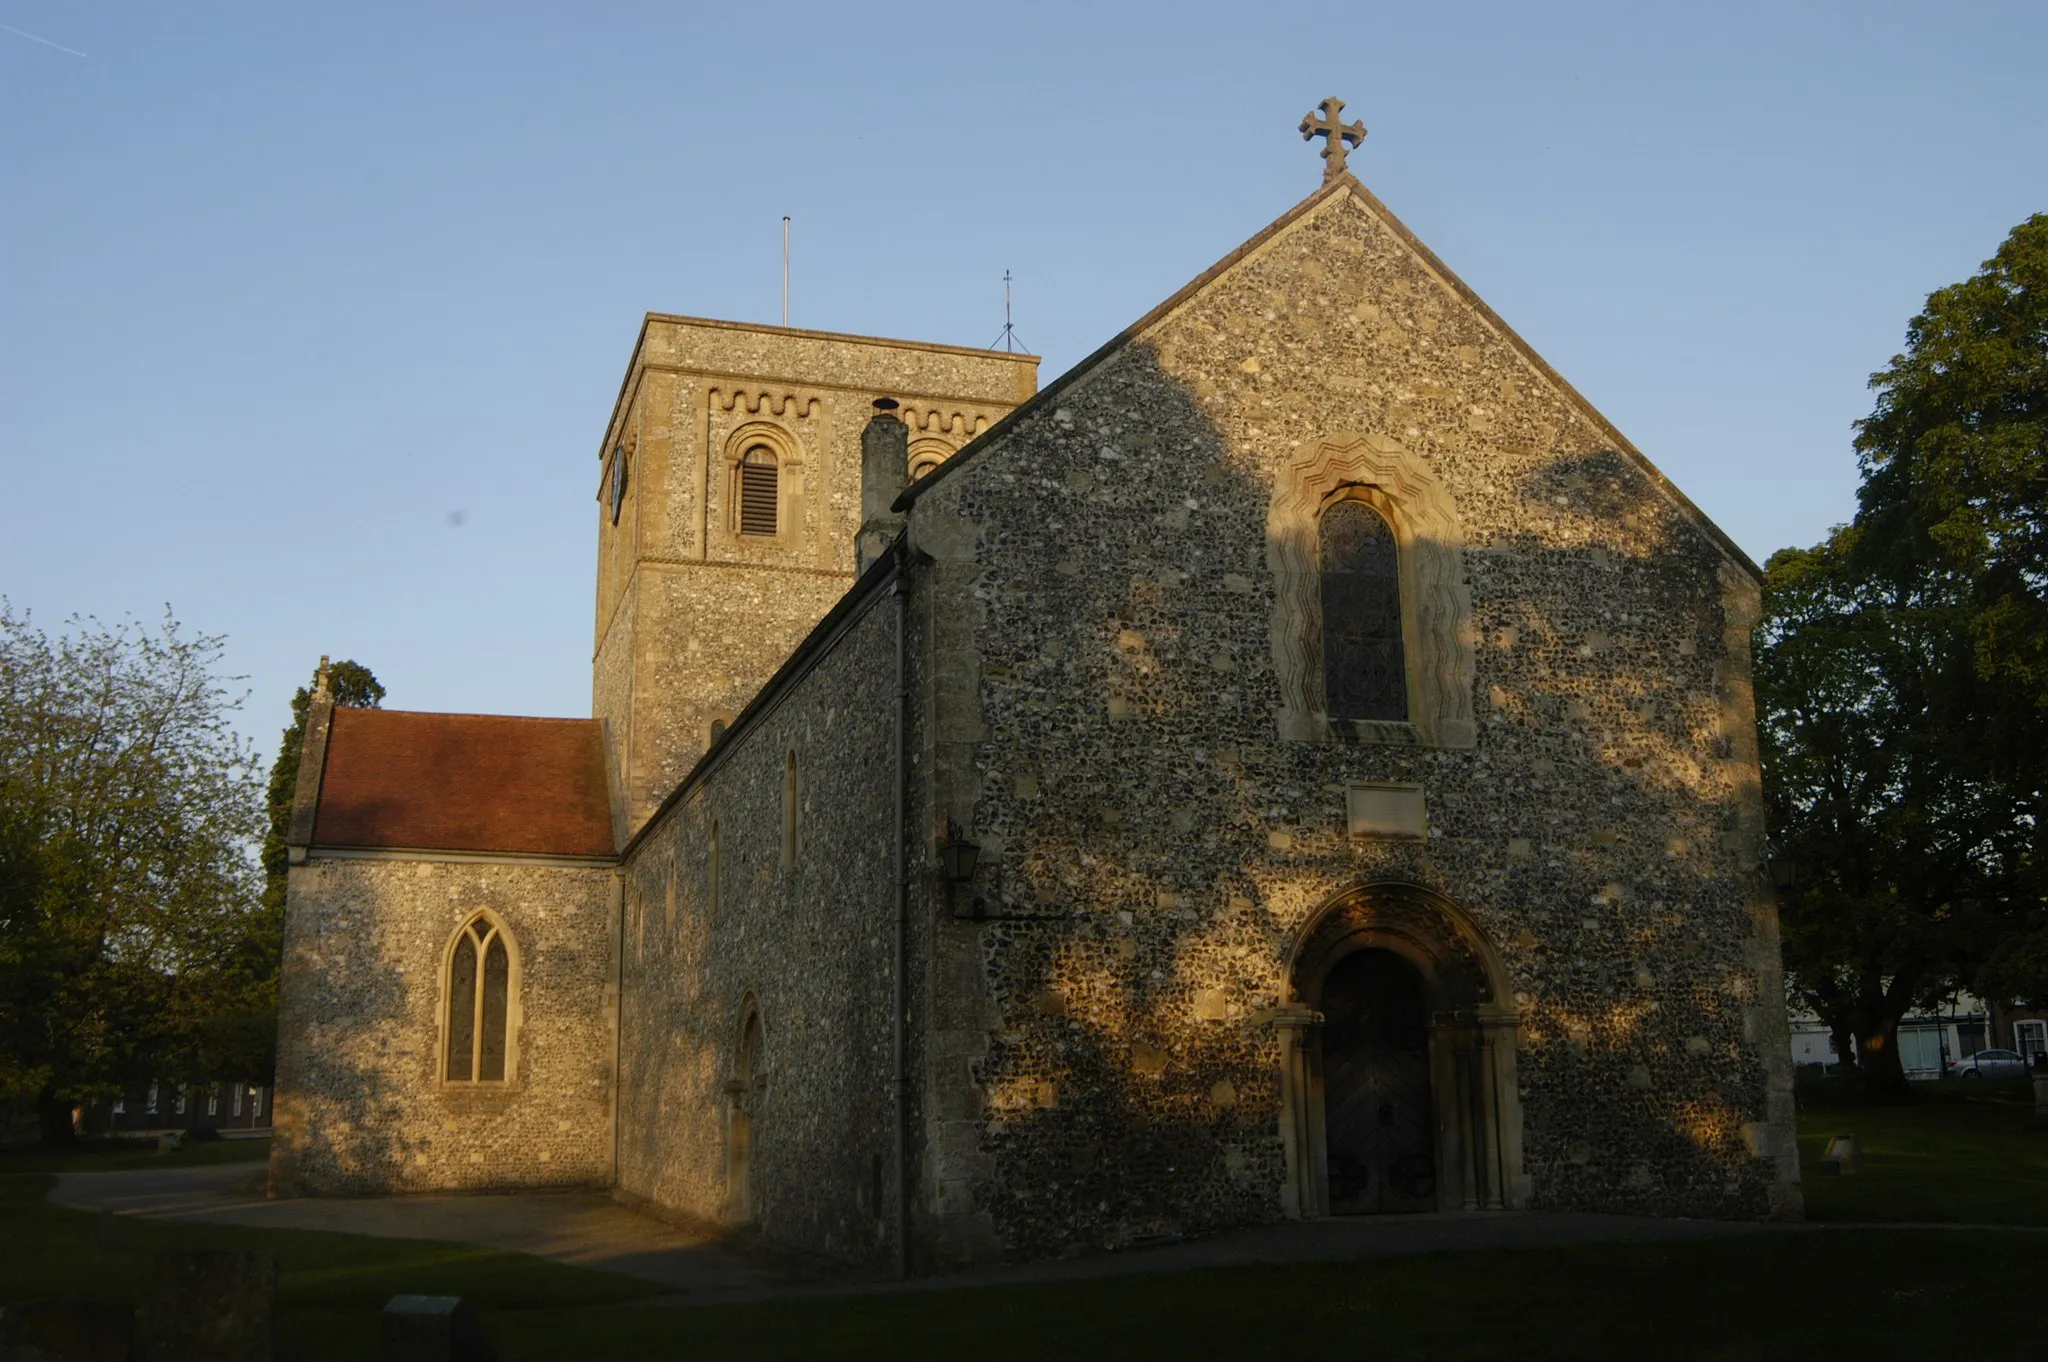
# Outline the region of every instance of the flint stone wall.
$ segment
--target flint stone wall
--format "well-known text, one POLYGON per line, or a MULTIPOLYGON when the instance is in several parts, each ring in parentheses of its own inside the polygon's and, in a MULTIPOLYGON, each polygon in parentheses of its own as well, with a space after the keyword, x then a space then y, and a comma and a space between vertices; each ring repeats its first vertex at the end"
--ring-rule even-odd
POLYGON ((321 858, 290 870, 271 1181, 275 1194, 359 1194, 603 1184, 610 1177, 615 915, 613 871, 604 868, 424 860, 321 858), (505 1086, 440 1082, 444 958, 454 936, 481 908, 494 912, 518 948, 516 1067, 505 1086))
POLYGON ((1775 914, 1758 872, 1762 831, 1747 651, 1758 588, 1654 475, 1361 199, 1339 194, 1296 220, 926 493, 912 512, 912 539, 957 546, 934 567, 936 670, 951 650, 979 683, 937 690, 936 799, 985 848, 979 891, 1001 911, 1052 920, 937 924, 936 956, 967 963, 994 1019, 975 1035, 968 997, 927 1101, 957 1118, 934 1127, 928 1187, 960 1226, 983 1216, 988 1232, 960 1254, 1038 1256, 1280 1215, 1279 1047, 1265 1014, 1288 997, 1288 956, 1319 909, 1346 888, 1382 878, 1424 884, 1465 909, 1507 965, 1518 1017, 1523 1199, 1530 1207, 1740 1217, 1797 1214, 1796 1161, 1775 914), (1368 436, 1422 464, 1456 507, 1474 657, 1473 746, 1284 740, 1266 523, 1281 471, 1300 447, 1342 432, 1368 436), (1362 782, 1418 782, 1428 803, 1426 840, 1350 839, 1345 789, 1362 782))
POLYGON ((872 601, 817 664, 745 730, 735 733, 699 785, 662 814, 632 851, 627 870, 619 1188, 686 1217, 718 1222, 739 1218, 726 1164, 733 1103, 750 1103, 750 1218, 766 1241, 856 1262, 886 1255, 893 1223, 892 988, 896 914, 892 840, 895 834, 895 608, 885 595, 872 601), (746 1007, 758 1005, 764 1044, 756 1081, 743 1092, 734 1065, 746 1007), (784 858, 785 761, 796 753, 798 813, 795 855, 784 858), (718 831, 719 886, 712 891, 712 824, 718 831))
POLYGON ((599 495, 595 717, 607 719, 632 826, 636 829, 704 753, 712 719, 735 715, 853 582, 855 537, 860 527, 860 435, 879 396, 899 400, 914 451, 950 455, 1036 390, 1035 357, 656 315, 648 318, 601 452, 625 449, 629 462, 628 494, 615 526, 607 495, 599 495), (775 536, 741 536, 734 525, 731 464, 756 441, 777 450, 781 529, 775 536))

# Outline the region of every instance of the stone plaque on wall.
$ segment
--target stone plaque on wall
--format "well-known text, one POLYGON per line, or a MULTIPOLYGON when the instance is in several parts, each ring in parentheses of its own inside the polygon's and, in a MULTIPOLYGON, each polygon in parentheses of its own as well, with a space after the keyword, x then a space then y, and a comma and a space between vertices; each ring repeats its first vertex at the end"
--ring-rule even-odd
POLYGON ((1348 835, 1354 839, 1421 839, 1427 836, 1424 791, 1418 784, 1371 783, 1347 786, 1348 835))

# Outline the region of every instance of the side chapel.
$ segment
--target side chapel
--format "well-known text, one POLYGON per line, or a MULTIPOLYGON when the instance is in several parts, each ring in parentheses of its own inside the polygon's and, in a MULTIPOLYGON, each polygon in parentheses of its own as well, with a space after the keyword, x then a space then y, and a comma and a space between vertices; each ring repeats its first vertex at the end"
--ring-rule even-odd
POLYGON ((1763 832, 1748 642, 1760 599, 1757 566, 1345 169, 1362 129, 1328 100, 1300 129, 1325 144, 1320 188, 1043 390, 1031 356, 649 314, 599 447, 592 718, 580 720, 352 710, 315 696, 293 816, 272 1189, 279 1196, 595 1184, 661 1213, 753 1227, 770 1243, 905 1270, 1047 1255, 1290 1216, 1531 1207, 1749 1218, 1799 1215, 1786 1015, 1763 832))

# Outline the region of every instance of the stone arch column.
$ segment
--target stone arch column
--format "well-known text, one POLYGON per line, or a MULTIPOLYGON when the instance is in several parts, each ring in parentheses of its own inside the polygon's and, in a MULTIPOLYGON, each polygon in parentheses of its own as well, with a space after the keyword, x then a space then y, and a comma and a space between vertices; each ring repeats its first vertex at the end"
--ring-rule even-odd
POLYGON ((1288 1163, 1281 1198, 1289 1216, 1311 1217, 1330 1213, 1318 1009, 1323 981, 1337 962, 1359 949, 1386 949, 1406 961, 1421 977, 1429 1011, 1429 1051, 1439 1211, 1519 1209, 1527 1203, 1527 1181, 1521 1167, 1522 1121, 1516 1077, 1517 1018, 1501 959, 1471 918, 1435 891, 1406 882, 1376 882, 1350 888, 1330 901, 1304 926, 1289 956, 1283 1003, 1271 1015, 1280 1037, 1282 1072, 1281 1133, 1288 1163))

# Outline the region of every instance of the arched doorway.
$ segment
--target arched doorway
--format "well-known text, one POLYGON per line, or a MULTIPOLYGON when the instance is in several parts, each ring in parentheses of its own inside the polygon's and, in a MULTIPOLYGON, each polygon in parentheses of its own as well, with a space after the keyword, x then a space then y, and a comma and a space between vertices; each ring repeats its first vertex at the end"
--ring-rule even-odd
POLYGON ((750 1002, 745 1006, 734 1054, 732 1077, 727 1084, 726 1179, 727 1216, 730 1221, 741 1224, 751 1223, 758 1215, 758 1199, 754 1190, 754 1149, 761 1091, 765 1085, 762 1070, 762 1029, 758 1008, 750 1002))
POLYGON ((1428 1009, 1422 983, 1414 968, 1392 951, 1368 947, 1342 957, 1323 981, 1320 1038, 1323 1077, 1329 1208, 1332 1215, 1436 1210, 1436 1158, 1428 1047, 1428 1009))
POLYGON ((1515 1014, 1499 958, 1472 920, 1436 892, 1406 883, 1378 883, 1347 890, 1312 918, 1297 941, 1288 973, 1289 1000, 1276 1013, 1282 1046, 1283 1132, 1288 1170, 1282 1201, 1292 1215, 1515 1208, 1527 1195, 1520 1164, 1521 1120, 1515 1078, 1515 1014))

